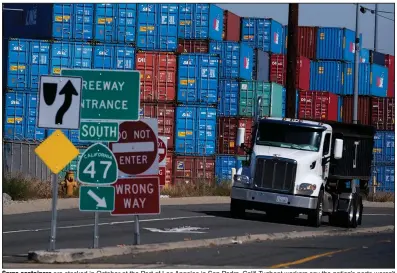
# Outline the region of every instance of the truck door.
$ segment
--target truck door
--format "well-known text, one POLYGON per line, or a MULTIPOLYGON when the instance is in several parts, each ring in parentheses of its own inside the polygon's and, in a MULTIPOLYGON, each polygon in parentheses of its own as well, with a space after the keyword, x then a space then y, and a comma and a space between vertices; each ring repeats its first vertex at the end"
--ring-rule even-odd
POLYGON ((328 178, 330 164, 331 154, 331 133, 326 133, 324 139, 323 151, 322 162, 322 177, 324 181, 328 178))

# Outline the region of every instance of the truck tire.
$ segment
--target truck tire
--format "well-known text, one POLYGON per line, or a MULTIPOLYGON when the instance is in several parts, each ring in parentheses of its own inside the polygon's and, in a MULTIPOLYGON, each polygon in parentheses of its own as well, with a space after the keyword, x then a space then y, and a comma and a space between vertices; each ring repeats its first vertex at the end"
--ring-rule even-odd
POLYGON ((356 216, 357 225, 361 225, 362 223, 363 206, 362 196, 360 196, 362 195, 358 196, 358 202, 356 216))
POLYGON ((347 211, 348 212, 343 212, 342 215, 343 226, 347 228, 356 228, 357 226, 357 220, 356 216, 357 210, 357 196, 354 196, 351 202, 347 211))
POLYGON ((310 226, 316 227, 320 227, 321 226, 323 211, 322 212, 324 199, 324 193, 323 189, 321 189, 318 197, 317 208, 309 212, 308 217, 308 221, 310 226))
POLYGON ((230 210, 230 211, 232 218, 245 218, 245 207, 244 202, 235 199, 231 199, 230 210))

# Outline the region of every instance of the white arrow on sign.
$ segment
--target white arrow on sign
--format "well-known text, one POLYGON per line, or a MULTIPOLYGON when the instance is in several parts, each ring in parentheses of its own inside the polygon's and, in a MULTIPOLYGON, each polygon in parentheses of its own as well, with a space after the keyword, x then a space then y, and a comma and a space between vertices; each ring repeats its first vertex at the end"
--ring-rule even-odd
POLYGON ((167 233, 196 233, 200 234, 205 233, 207 232, 201 231, 198 230, 208 230, 208 228, 193 227, 187 226, 185 227, 173 228, 169 229, 165 229, 149 228, 143 228, 145 229, 152 232, 167 233))
POLYGON ((104 197, 102 198, 98 197, 92 190, 89 190, 88 193, 89 196, 94 199, 97 203, 97 207, 101 207, 106 208, 107 206, 106 201, 104 197))

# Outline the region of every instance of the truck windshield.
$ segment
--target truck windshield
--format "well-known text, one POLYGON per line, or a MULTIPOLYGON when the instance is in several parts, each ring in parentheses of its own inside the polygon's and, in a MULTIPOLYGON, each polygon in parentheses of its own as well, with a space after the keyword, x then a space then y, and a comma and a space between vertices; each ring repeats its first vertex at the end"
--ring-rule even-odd
POLYGON ((261 123, 257 134, 256 141, 256 145, 262 145, 294 149, 311 151, 318 152, 320 147, 322 130, 320 129, 315 129, 301 126, 297 126, 274 123, 261 123))

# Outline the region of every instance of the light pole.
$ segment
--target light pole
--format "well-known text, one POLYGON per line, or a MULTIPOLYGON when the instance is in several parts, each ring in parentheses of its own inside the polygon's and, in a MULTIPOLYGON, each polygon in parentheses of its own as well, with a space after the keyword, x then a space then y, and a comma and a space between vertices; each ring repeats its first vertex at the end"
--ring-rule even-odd
POLYGON ((354 77, 354 86, 353 105, 353 123, 356 124, 358 123, 358 85, 359 65, 359 50, 360 52, 359 43, 359 14, 360 8, 358 2, 356 5, 356 14, 355 33, 355 37, 356 35, 355 42, 355 49, 354 68, 354 72, 355 70, 354 77))

